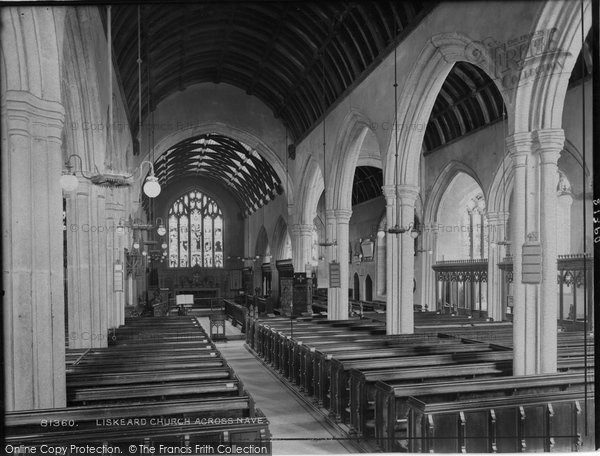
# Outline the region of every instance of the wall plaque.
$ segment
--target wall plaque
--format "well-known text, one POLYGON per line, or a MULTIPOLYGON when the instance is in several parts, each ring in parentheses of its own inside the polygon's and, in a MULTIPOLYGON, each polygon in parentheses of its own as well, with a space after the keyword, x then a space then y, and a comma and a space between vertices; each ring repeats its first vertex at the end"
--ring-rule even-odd
POLYGON ((341 279, 340 264, 336 262, 330 262, 329 265, 329 288, 341 288, 341 279))
POLYGON ((529 284, 540 284, 542 275, 542 247, 539 242, 531 241, 523 243, 522 250, 522 282, 529 284))
POLYGON ((123 292, 124 290, 123 265, 120 261, 116 261, 114 265, 113 274, 113 292, 123 292))

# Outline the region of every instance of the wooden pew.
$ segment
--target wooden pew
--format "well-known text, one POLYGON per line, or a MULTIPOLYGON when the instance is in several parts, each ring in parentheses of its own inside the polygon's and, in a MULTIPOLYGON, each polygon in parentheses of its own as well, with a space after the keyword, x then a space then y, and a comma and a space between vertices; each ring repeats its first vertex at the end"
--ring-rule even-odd
MULTIPOLYGON (((374 430, 377 444, 385 452, 407 450, 406 442, 402 443, 407 437, 407 422, 408 408, 407 401, 410 396, 415 397, 434 396, 457 402, 483 394, 488 395, 492 393, 500 397, 510 397, 535 392, 540 395, 564 391, 584 391, 584 375, 580 373, 563 373, 543 375, 529 376, 516 376, 481 379, 474 381, 451 381, 418 383, 395 385, 382 381, 375 382, 375 399, 374 422, 366 423, 368 427, 374 430)), ((593 375, 588 375, 589 389, 593 388, 593 375)))
POLYGON ((240 385, 237 379, 228 378, 220 380, 206 379, 181 382, 170 382, 163 384, 142 384, 132 385, 75 387, 68 390, 68 404, 73 405, 102 404, 135 402, 144 401, 163 400, 167 398, 180 398, 187 396, 195 398, 199 396, 212 394, 220 397, 230 395, 238 396, 240 392, 240 385))
MULTIPOLYGON (((582 412, 583 394, 575 392, 562 392, 541 396, 537 394, 527 395, 511 398, 502 397, 480 398, 451 402, 429 397, 419 399, 411 397, 407 402, 409 410, 408 421, 408 449, 410 453, 451 452, 458 453, 511 452, 561 451, 568 452, 594 449, 590 439, 583 440, 584 430, 584 419, 582 412)), ((594 407, 591 396, 588 400, 588 410, 594 407)))
POLYGON ((230 300, 224 299, 225 313, 232 323, 234 327, 235 326, 239 325, 242 333, 246 333, 246 325, 248 314, 248 309, 243 305, 234 302, 230 300))
POLYGON ((317 402, 327 408, 330 408, 329 400, 330 394, 331 365, 330 361, 334 359, 342 361, 357 359, 374 358, 388 358, 400 356, 422 356, 434 354, 453 353, 459 351, 482 351, 481 344, 475 344, 447 343, 449 344, 429 345, 421 345, 417 344, 412 346, 405 344, 399 347, 379 348, 368 348, 363 350, 358 346, 337 347, 343 350, 337 351, 329 349, 327 353, 319 353, 318 349, 314 361, 313 371, 314 389, 317 402))
POLYGON ((100 372, 72 373, 67 375, 67 387, 102 386, 135 384, 185 381, 209 379, 226 379, 231 377, 231 371, 226 365, 224 361, 220 361, 220 366, 193 369, 147 370, 139 372, 122 372, 114 373, 100 372))
MULTIPOLYGON (((220 443, 253 442, 268 446, 270 453, 270 434, 268 430, 268 421, 247 395, 238 397, 212 398, 178 401, 165 401, 133 406, 125 405, 92 406, 16 412, 8 413, 5 419, 6 432, 5 441, 14 446, 24 445, 38 447, 44 444, 48 445, 81 444, 108 442, 111 446, 120 442, 151 445, 162 442, 167 442, 181 446, 211 443, 220 443), (157 424, 157 420, 176 420, 183 424, 163 425, 157 424), (120 420, 132 420, 130 425, 117 424, 120 420), (215 419, 227 420, 222 424, 218 424, 215 419), (57 423, 51 426, 43 423, 57 423)), ((126 455, 127 448, 123 448, 126 455)))
MULTIPOLYGON (((465 351, 461 352, 459 346, 456 352, 450 353, 377 359, 361 359, 342 362, 334 358, 331 362, 331 407, 331 411, 335 414, 336 418, 346 423, 351 423, 357 431, 362 432, 362 424, 367 408, 367 402, 374 402, 374 392, 366 392, 364 383, 352 384, 350 371, 358 371, 366 374, 373 370, 382 373, 389 370, 397 371, 408 368, 422 368, 430 366, 434 371, 437 367, 499 362, 506 364, 512 361, 512 351, 491 351, 489 347, 481 343, 480 351, 473 351, 472 346, 464 345, 465 351), (355 391, 355 395, 351 398, 350 391, 355 391), (349 416, 352 411, 354 417, 349 416)), ((354 381, 364 381, 364 378, 359 376, 355 373, 354 381)))
POLYGON ((512 371, 512 361, 493 361, 485 362, 436 366, 393 369, 366 371, 350 370, 349 376, 350 380, 350 398, 348 402, 349 412, 347 416, 349 423, 358 434, 362 435, 366 430, 367 413, 370 405, 375 403, 375 383, 381 381, 394 385, 421 382, 439 382, 443 380, 496 377, 510 375, 512 371))

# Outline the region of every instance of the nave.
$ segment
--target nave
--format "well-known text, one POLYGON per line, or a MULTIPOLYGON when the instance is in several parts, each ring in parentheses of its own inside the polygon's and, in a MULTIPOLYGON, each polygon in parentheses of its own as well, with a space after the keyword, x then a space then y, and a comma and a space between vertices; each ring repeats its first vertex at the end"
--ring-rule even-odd
POLYGON ((252 321, 247 333, 248 344, 277 372, 331 414, 345 431, 375 451, 412 452, 460 452, 581 451, 593 447, 594 402, 593 343, 576 333, 559 333, 558 374, 530 376, 512 376, 511 326, 498 323, 470 322, 458 319, 432 332, 429 325, 436 318, 420 320, 425 324, 411 335, 386 336, 377 330, 381 323, 360 319, 335 321, 307 316, 295 322, 285 318, 266 318, 252 321), (580 355, 586 348, 591 353, 586 362, 580 355))
POLYGON ((594 189, 593 169, 600 145, 592 102, 600 92, 598 65, 600 2, 592 0, 434 1, 430 0, 183 1, 179 4, 143 3, 43 5, 14 3, 0 9, 0 50, 2 265, 3 402, 10 439, 33 448, 64 443, 149 446, 164 443, 209 452, 208 444, 263 446, 267 452, 450 452, 578 451, 600 445, 593 414, 598 315, 594 285, 600 187, 594 189), (286 441, 298 429, 308 440, 286 441))

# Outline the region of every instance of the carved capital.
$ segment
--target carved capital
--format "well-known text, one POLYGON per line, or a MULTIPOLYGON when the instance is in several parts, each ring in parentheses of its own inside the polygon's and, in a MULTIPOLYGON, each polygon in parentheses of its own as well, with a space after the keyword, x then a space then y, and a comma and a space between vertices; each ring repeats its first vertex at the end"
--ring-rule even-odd
POLYGON ((539 152, 546 151, 556 151, 560 153, 564 147, 565 136, 563 129, 544 129, 542 130, 537 130, 533 132, 533 136, 537 144, 539 152))
POLYGON ((412 185, 407 185, 403 184, 397 186, 396 192, 397 196, 400 200, 401 204, 406 205, 414 205, 415 202, 419 195, 419 187, 412 185))
POLYGON ((350 209, 336 209, 335 211, 334 209, 335 216, 338 223, 348 223, 352 215, 352 210, 350 209))
POLYGON ((291 233, 295 236, 312 236, 312 231, 313 233, 314 226, 309 224, 295 224, 291 226, 291 233))
POLYGON ((60 144, 62 141, 62 132, 64 124, 65 114, 65 110, 61 103, 42 99, 28 92, 22 91, 8 90, 5 95, 5 114, 8 120, 8 130, 9 134, 20 134, 43 140, 46 140, 60 144))
POLYGON ((394 200, 396 195, 396 187, 393 185, 383 185, 382 188, 382 192, 387 201, 394 200))
POLYGON ((522 167, 526 166, 527 158, 530 153, 531 153, 533 144, 533 139, 530 132, 518 132, 506 138, 506 143, 514 168, 522 167))

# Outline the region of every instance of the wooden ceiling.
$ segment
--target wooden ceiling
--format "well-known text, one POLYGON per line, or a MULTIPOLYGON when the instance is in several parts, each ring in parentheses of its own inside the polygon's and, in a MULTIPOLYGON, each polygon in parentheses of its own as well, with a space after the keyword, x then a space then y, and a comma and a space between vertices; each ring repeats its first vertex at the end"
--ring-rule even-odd
POLYGON ((479 68, 466 62, 457 62, 448 75, 437 97, 425 132, 424 143, 426 154, 440 147, 469 133, 502 119, 504 108, 503 99, 495 83, 479 68))
POLYGON ((205 134, 200 136, 187 139, 174 146, 161 155, 155 162, 154 169, 161 186, 167 186, 186 176, 196 176, 202 180, 211 180, 228 187, 244 212, 243 215, 249 215, 272 200, 283 191, 280 180, 271 165, 254 150, 234 139, 219 134, 205 134))
MULTIPOLYGON (((175 4, 146 4, 140 6, 142 118, 162 100, 172 94, 194 84, 207 82, 231 84, 262 100, 288 128, 297 143, 340 98, 362 80, 399 41, 435 6, 435 2, 405 1, 295 1, 202 2, 175 4)), ((113 5, 112 10, 112 31, 114 56, 126 101, 130 125, 135 137, 138 129, 138 7, 134 5, 113 5)), ((106 20, 104 8, 99 9, 106 20)))

